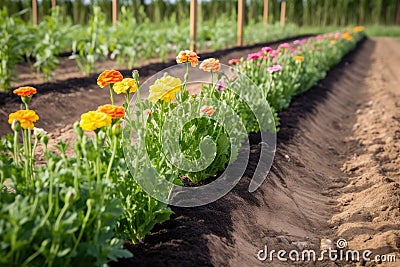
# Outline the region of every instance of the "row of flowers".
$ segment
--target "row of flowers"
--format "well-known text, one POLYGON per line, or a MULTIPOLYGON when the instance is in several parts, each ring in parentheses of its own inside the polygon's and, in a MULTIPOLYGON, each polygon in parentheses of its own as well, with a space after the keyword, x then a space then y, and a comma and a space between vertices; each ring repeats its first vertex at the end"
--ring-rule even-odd
POLYGON ((179 78, 166 74, 150 85, 148 99, 140 99, 141 88, 138 72, 134 71, 132 77, 126 78, 117 70, 106 70, 98 76, 97 83, 99 87, 109 89, 110 103, 84 113, 74 125, 77 138, 73 145, 74 155, 66 154, 68 145, 61 141, 56 147, 57 153, 48 149, 49 138, 46 131, 35 126, 39 119, 39 115, 28 107, 37 90, 32 87, 22 87, 13 91, 21 99, 26 108, 10 114, 8 120, 14 133, 0 142, 0 245, 0 264, 22 265, 79 265, 86 266, 90 263, 98 267, 118 258, 132 255, 121 247, 124 239, 139 244, 156 224, 168 220, 172 212, 166 204, 151 197, 139 184, 155 171, 164 179, 180 186, 187 178, 194 184, 211 179, 233 161, 248 133, 255 131, 275 131, 278 124, 277 112, 289 106, 292 97, 305 91, 326 75, 327 71, 352 49, 363 36, 363 27, 356 27, 351 31, 326 34, 279 45, 277 49, 266 47, 243 58, 229 60, 231 75, 222 71, 222 66, 218 59, 210 58, 200 62, 196 53, 188 50, 181 51, 176 58, 177 64, 187 64, 183 81, 179 78), (180 159, 191 160, 198 163, 205 152, 200 146, 206 138, 211 138, 217 146, 210 165, 195 170, 176 166, 180 159), (201 92, 191 96, 186 88, 191 68, 198 68, 211 75, 211 83, 201 85, 201 92), (264 120, 276 124, 266 123, 264 129, 254 114, 254 108, 264 108, 263 101, 268 103, 272 111, 272 118, 267 114, 264 120), (163 146, 173 142, 164 136, 177 136, 180 155, 174 162, 163 146), (36 149, 41 142, 44 149, 44 164, 35 164, 36 149), (191 111, 199 115, 183 124, 183 117, 191 111), (137 132, 140 140, 135 145, 131 143, 132 132, 137 132), (115 105, 116 94, 124 97, 123 106, 115 105), (258 91, 246 90, 251 86, 250 82, 258 86, 258 91), (238 125, 242 123, 244 132, 228 125, 238 125), (246 100, 250 99, 256 103, 252 108, 246 100), (217 121, 220 117, 225 117, 223 126, 217 121), (237 114, 231 117, 226 106, 237 114), (187 104, 188 108, 182 111, 177 108, 187 104), (86 135, 84 131, 93 131, 94 135, 86 135), (175 111, 180 116, 174 117, 175 111), (177 129, 182 130, 176 135, 177 129))

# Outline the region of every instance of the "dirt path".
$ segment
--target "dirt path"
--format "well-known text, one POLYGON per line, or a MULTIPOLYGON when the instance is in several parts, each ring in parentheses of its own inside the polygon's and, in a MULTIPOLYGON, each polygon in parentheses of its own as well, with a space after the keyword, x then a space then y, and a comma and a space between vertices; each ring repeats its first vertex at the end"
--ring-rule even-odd
MULTIPOLYGON (((399 69, 400 55, 399 50, 400 42, 390 39, 383 38, 377 40, 372 58, 374 62, 369 70, 368 76, 365 82, 366 95, 369 101, 358 105, 356 116, 357 120, 353 127, 353 135, 345 140, 347 144, 352 146, 348 154, 353 154, 343 165, 342 171, 349 175, 349 184, 342 188, 338 199, 339 213, 333 216, 329 223, 335 228, 338 235, 350 241, 349 246, 355 249, 369 249, 374 248, 376 254, 385 255, 394 255, 394 251, 398 253, 396 266, 400 266, 400 136, 400 86, 399 69)), ((388 267, 389 263, 381 262, 388 267)))
MULTIPOLYGON (((135 254, 134 258, 121 261, 112 266, 327 266, 351 266, 356 264, 344 262, 281 262, 276 259, 262 262, 257 259, 257 252, 267 244, 269 250, 315 249, 319 253, 321 239, 332 239, 345 238, 350 249, 371 249, 374 255, 400 253, 400 84, 398 72, 400 59, 400 44, 397 40, 384 38, 364 41, 358 50, 346 57, 342 63, 329 73, 328 77, 308 92, 295 99, 290 108, 280 114, 282 122, 274 164, 264 184, 253 194, 246 191, 258 157, 259 146, 257 136, 251 136, 252 147, 251 162, 244 177, 234 190, 223 198, 206 206, 188 209, 174 208, 173 219, 156 228, 146 239, 144 244, 137 246, 126 246, 135 254)), ((88 78, 74 79, 38 85, 39 93, 32 102, 32 108, 37 109, 42 123, 37 126, 47 128, 54 139, 71 137, 71 123, 79 119, 79 114, 108 101, 107 91, 98 89, 94 75, 88 78), (60 86, 60 90, 55 91, 54 86, 60 86)), ((3 97, 0 101, 0 134, 6 133, 9 129, 4 117, 18 106, 17 101, 12 101, 10 95, 3 97)), ((224 52, 218 55, 205 55, 220 57, 224 63, 229 59, 258 49, 258 46, 241 50, 224 52)), ((141 69, 142 79, 167 66, 171 63, 155 63, 141 69)), ((380 266, 399 266, 395 264, 384 263, 380 266)), ((368 266, 376 266, 371 262, 361 263, 368 266)), ((129 75, 129 71, 125 70, 123 75, 129 75)), ((400 255, 396 258, 399 265, 400 255)))

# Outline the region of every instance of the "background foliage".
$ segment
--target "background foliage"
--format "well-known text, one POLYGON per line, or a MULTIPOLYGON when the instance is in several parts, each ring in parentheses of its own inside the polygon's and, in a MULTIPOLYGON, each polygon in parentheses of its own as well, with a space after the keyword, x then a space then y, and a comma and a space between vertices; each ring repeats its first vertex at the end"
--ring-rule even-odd
MULTIPOLYGON (((325 26, 331 25, 342 26, 350 24, 380 24, 391 25, 395 24, 397 0, 288 0, 287 5, 287 20, 298 25, 325 26)), ((181 23, 189 17, 189 1, 185 0, 119 0, 120 6, 126 6, 133 16, 139 23, 148 20, 156 23, 171 19, 181 23)), ((63 7, 63 17, 69 19, 75 24, 87 24, 93 12, 93 5, 99 5, 106 14, 107 21, 111 23, 111 0, 60 0, 56 2, 63 7)), ((203 21, 216 21, 223 13, 226 18, 232 19, 236 18, 237 0, 199 0, 199 19, 203 21)), ((263 0, 246 0, 246 22, 254 21, 258 22, 262 21, 263 0)), ((31 9, 31 0, 0 0, 0 6, 8 8, 10 15, 24 9, 31 9)), ((269 0, 269 22, 271 23, 279 20, 280 14, 280 3, 276 0, 269 0)), ((51 0, 42 0, 39 4, 39 21, 45 16, 50 14, 51 0)), ((25 21, 30 21, 31 13, 27 13, 21 16, 25 21)))

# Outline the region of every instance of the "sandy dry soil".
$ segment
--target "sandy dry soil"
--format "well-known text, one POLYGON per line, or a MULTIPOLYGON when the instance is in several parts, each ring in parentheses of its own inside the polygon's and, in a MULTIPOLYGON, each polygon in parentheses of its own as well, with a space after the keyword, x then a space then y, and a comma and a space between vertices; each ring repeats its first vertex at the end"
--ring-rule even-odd
MULTIPOLYGON (((320 82, 308 92, 296 98, 289 109, 280 114, 282 122, 274 164, 263 185, 254 194, 246 191, 258 158, 259 142, 256 134, 249 137, 252 144, 251 161, 244 177, 234 190, 218 201, 202 207, 187 209, 173 207, 173 219, 159 226, 145 239, 145 243, 138 246, 126 245, 134 253, 134 258, 120 261, 112 266, 324 266, 400 266, 400 82, 399 78, 400 42, 389 38, 363 40, 355 52, 349 55, 320 82), (334 244, 339 237, 348 241, 346 249, 372 250, 371 261, 348 262, 344 261, 282 262, 277 259, 262 262, 257 259, 257 252, 267 244, 269 250, 292 250, 313 249, 319 254, 322 240, 323 246, 334 248, 327 239, 334 244), (375 255, 393 255, 397 257, 395 263, 374 261, 375 255)), ((54 139, 72 139, 71 124, 79 118, 79 114, 107 102, 108 95, 106 91, 98 89, 95 82, 97 74, 87 78, 70 78, 53 83, 35 85, 40 93, 33 99, 32 106, 41 115, 41 123, 37 126, 47 128, 54 139)), ((7 114, 18 108, 18 102, 9 94, 0 97, 0 134, 8 133, 7 114)), ((220 57, 225 64, 230 59, 258 49, 258 46, 206 55, 220 57)), ((174 62, 170 61, 166 63, 153 63, 139 69, 143 79, 174 62)), ((130 71, 124 70, 123 74, 128 75, 130 71)))

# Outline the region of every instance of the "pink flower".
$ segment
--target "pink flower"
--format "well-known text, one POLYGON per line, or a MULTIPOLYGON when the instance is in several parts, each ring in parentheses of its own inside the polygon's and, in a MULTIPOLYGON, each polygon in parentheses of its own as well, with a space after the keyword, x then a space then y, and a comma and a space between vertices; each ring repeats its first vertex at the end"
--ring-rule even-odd
POLYGON ((206 106, 202 106, 200 109, 200 113, 202 114, 206 114, 210 116, 212 116, 214 114, 215 110, 212 106, 210 106, 204 105, 206 106))
POLYGON ((273 50, 270 55, 271 57, 276 58, 279 54, 280 53, 279 50, 273 50))
POLYGON ((248 60, 253 60, 258 59, 262 57, 263 57, 263 53, 258 52, 256 53, 252 53, 248 54, 247 59, 248 60))
POLYGON ((282 70, 282 66, 280 65, 275 65, 271 67, 266 68, 268 69, 266 70, 271 73, 277 72, 281 70, 282 70))
POLYGON ((272 51, 274 50, 270 47, 264 47, 260 50, 267 53, 273 52, 272 51))
POLYGON ((216 84, 216 85, 215 89, 219 91, 225 91, 226 89, 226 84, 224 78, 221 78, 216 84))
POLYGON ((295 45, 301 45, 307 42, 307 39, 305 38, 300 40, 296 40, 292 43, 295 45))
POLYGON ((291 49, 292 48, 290 44, 288 43, 283 43, 279 45, 278 49, 291 49))
POLYGON ((241 61, 241 60, 237 58, 234 58, 228 61, 230 62, 227 62, 231 65, 235 65, 241 61))

